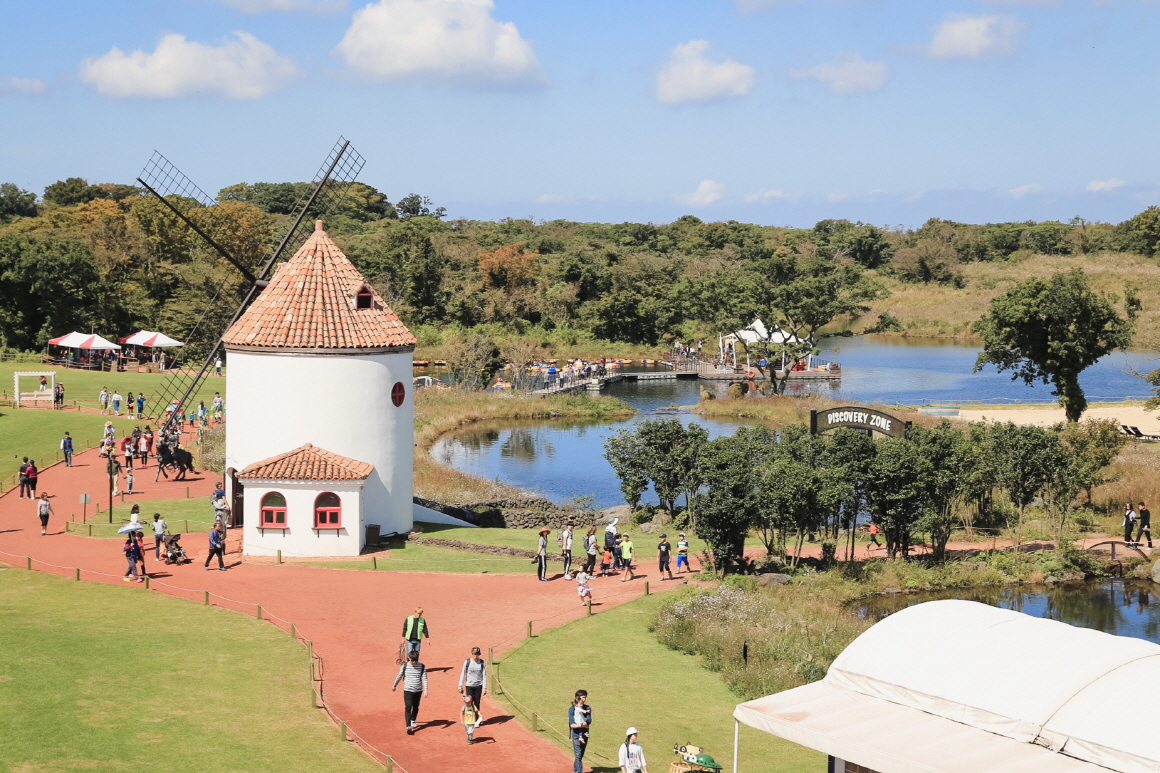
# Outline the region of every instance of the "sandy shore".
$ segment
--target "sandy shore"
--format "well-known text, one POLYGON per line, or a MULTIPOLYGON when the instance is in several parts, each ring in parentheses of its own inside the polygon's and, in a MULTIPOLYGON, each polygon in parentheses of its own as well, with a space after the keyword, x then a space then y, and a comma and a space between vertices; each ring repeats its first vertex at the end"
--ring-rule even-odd
MULTIPOLYGON (((1065 417, 1063 409, 1057 406, 1029 406, 1025 407, 994 407, 978 410, 959 410, 959 418, 968 421, 1004 421, 1048 427, 1063 421, 1065 417)), ((1115 419, 1117 423, 1138 427, 1145 434, 1160 434, 1160 410, 1146 412, 1141 404, 1100 404, 1089 408, 1083 413, 1083 418, 1115 419)))

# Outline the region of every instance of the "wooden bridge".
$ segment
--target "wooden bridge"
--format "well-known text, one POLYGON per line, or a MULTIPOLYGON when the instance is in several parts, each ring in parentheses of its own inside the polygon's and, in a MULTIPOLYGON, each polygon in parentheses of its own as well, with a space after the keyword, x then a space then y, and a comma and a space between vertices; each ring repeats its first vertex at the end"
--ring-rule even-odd
MULTIPOLYGON (((1117 548, 1126 551, 1134 551, 1141 557, 1147 560, 1151 560, 1150 549, 1144 549, 1140 547, 1135 543, 1126 543, 1122 540, 1107 540, 1086 546, 1082 549, 1089 552, 1094 551, 1098 548, 1110 547, 1110 556, 1114 561, 1116 558, 1117 548)), ((1102 550, 1098 552, 1106 552, 1102 550)))

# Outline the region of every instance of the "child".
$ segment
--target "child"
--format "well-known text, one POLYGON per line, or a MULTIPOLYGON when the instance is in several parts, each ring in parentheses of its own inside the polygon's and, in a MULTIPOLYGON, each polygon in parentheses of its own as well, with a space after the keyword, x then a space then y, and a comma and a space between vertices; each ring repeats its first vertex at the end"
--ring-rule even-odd
POLYGON ((467 738, 467 743, 470 745, 474 743, 473 735, 480 722, 480 718, 479 713, 474 704, 474 698, 470 695, 464 695, 461 710, 461 719, 465 727, 467 738))
POLYGON ((685 567, 686 573, 691 573, 689 561, 689 544, 685 533, 681 532, 677 544, 677 572, 680 573, 682 565, 685 567))
POLYGON ((606 546, 602 555, 601 562, 601 576, 607 577, 609 575, 609 571, 613 558, 612 552, 611 548, 606 546))
POLYGON ((592 596, 590 587, 588 583, 590 578, 582 568, 576 575, 578 595, 580 598, 582 606, 591 601, 592 596))
POLYGON ((133 494, 133 490, 135 479, 133 474, 133 470, 130 466, 126 472, 126 494, 133 494))

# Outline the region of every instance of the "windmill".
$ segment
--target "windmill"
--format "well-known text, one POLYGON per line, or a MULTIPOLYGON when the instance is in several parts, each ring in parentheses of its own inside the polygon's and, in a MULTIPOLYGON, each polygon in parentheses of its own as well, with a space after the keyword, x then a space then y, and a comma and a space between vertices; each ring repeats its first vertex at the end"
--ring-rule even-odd
POLYGON ((210 300, 184 335, 187 357, 200 358, 200 366, 195 370, 189 366, 169 371, 150 399, 151 417, 162 422, 160 435, 164 437, 188 408, 221 349, 221 338, 268 283, 272 270, 283 255, 293 255, 314 229, 313 217, 325 214, 342 198, 361 170, 365 162, 345 138, 340 137, 320 167, 306 191, 294 207, 287 226, 260 266, 252 267, 237 259, 188 215, 194 208, 213 206, 214 200, 162 155, 155 152, 136 181, 233 269, 217 287, 210 300), (165 411, 171 405, 177 405, 173 411, 165 411))

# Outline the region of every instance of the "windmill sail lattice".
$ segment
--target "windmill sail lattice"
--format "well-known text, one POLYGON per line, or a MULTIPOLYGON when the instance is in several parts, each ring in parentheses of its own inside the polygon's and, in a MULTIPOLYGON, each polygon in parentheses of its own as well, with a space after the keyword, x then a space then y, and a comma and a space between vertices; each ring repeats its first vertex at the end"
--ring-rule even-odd
POLYGON ((148 402, 151 417, 158 420, 166 418, 165 430, 176 416, 189 411, 199 387, 220 351, 221 337, 261 291, 279 259, 293 255, 314 229, 313 220, 331 211, 358 176, 365 162, 345 138, 340 137, 322 164, 302 197, 292 210, 294 214, 273 244, 267 257, 260 266, 247 266, 237 260, 188 216, 192 210, 213 205, 215 201, 160 153, 154 153, 137 181, 159 200, 206 244, 233 267, 215 289, 205 307, 184 333, 186 363, 184 367, 169 371, 148 402), (167 418, 164 411, 175 401, 179 409, 167 418))

